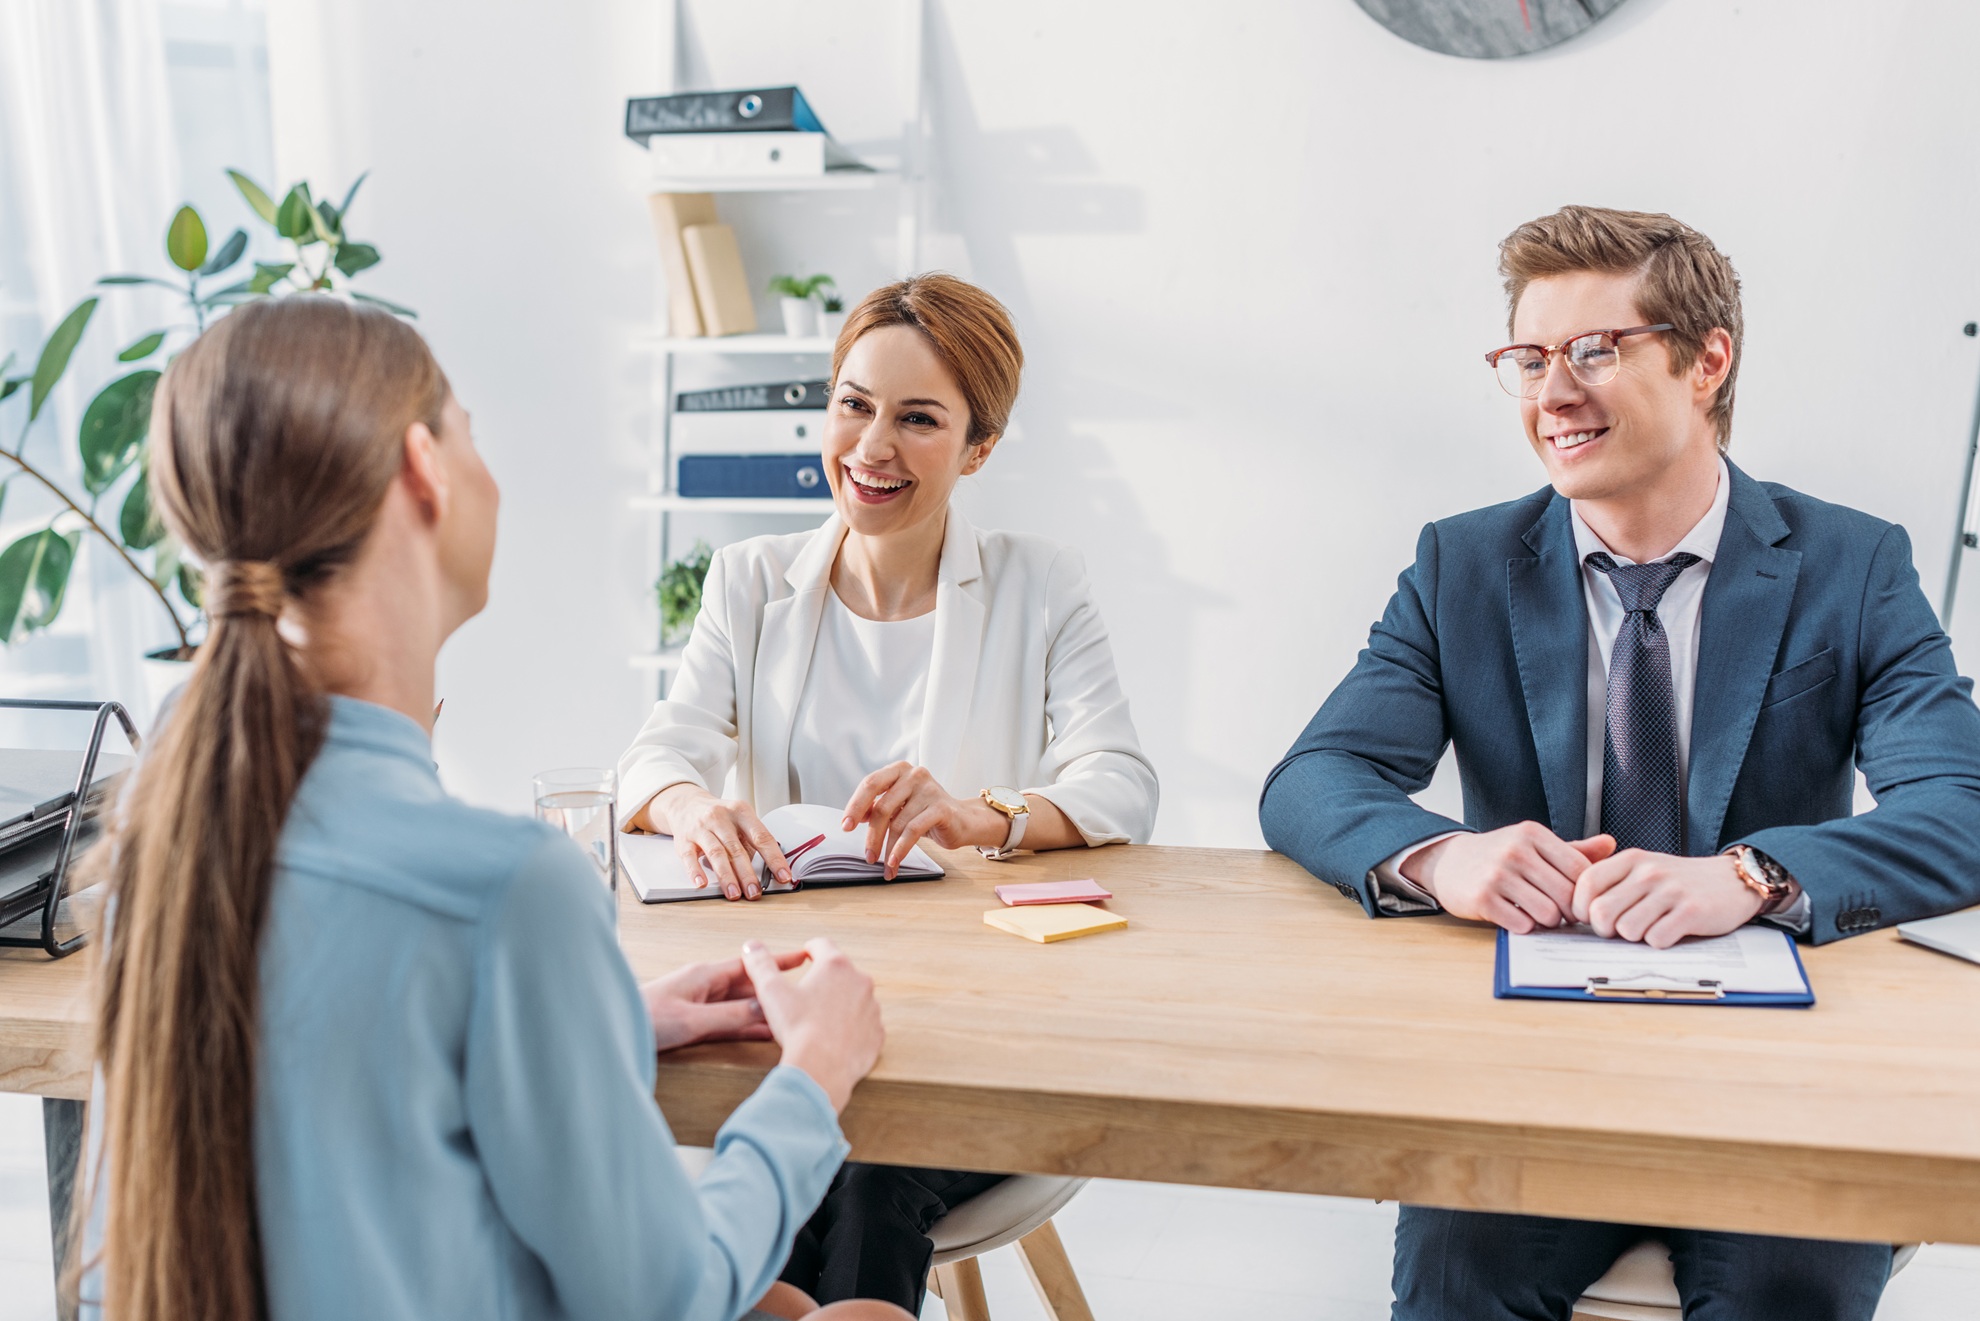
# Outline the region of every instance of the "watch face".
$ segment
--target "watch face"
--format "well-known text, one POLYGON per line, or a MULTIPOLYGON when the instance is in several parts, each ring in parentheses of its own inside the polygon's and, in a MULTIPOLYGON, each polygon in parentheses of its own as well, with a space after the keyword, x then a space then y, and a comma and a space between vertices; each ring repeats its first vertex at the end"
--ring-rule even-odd
POLYGON ((1472 58, 1497 58, 1534 53, 1576 36, 1619 6, 1623 0, 1357 0, 1359 7, 1394 34, 1417 45, 1446 54, 1472 58))
POLYGON ((994 786, 985 790, 984 794, 997 806, 1010 813, 1014 813, 1028 811, 1028 806, 1024 797, 1017 789, 1001 786, 994 786))

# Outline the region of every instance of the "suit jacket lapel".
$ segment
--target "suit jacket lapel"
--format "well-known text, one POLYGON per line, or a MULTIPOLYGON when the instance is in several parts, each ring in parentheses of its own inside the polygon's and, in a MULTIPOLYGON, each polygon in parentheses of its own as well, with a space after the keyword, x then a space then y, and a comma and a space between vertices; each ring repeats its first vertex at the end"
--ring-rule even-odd
POLYGON ((921 725, 921 762, 951 794, 967 794, 983 787, 951 784, 970 714, 987 615, 979 550, 974 528, 953 503, 949 508, 938 578, 935 635, 921 725))
POLYGON ((789 750, 796 709, 810 667, 830 583, 830 572, 845 533, 844 523, 834 514, 810 540, 784 576, 793 594, 766 602, 757 640, 750 740, 752 762, 750 794, 759 812, 790 802, 789 750))
POLYGON ((1801 554, 1777 546, 1791 531, 1764 490, 1729 462, 1731 486, 1726 522, 1703 596, 1687 781, 1687 847, 1694 854, 1715 851, 1768 681, 1774 669, 1797 583, 1801 554))
POLYGON ((1563 838, 1572 839, 1582 836, 1586 809, 1587 676, 1589 625, 1567 500, 1556 495, 1522 538, 1536 553, 1535 557, 1508 560, 1511 632, 1552 830, 1563 838))

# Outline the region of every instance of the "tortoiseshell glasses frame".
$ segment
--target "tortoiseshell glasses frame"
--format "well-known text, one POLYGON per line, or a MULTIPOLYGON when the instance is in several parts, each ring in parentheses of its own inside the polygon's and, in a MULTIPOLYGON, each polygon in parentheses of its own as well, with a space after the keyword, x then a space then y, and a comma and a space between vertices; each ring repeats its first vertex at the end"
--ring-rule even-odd
POLYGON ((1583 332, 1555 345, 1513 344, 1489 352, 1484 356, 1505 392, 1519 398, 1537 397, 1555 355, 1562 354, 1573 377, 1585 386, 1600 386, 1614 379, 1620 367, 1619 341, 1625 337, 1674 330, 1672 322, 1653 325, 1583 332))

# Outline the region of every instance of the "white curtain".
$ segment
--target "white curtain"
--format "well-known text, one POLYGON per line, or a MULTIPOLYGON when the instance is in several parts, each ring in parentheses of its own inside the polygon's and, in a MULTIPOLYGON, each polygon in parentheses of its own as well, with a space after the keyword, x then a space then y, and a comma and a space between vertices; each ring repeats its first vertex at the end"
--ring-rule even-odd
MULTIPOLYGON (((178 203, 179 175, 158 0, 0 0, 0 356, 18 354, 12 375, 31 370, 43 338, 76 303, 93 293, 102 299, 65 380, 25 442, 28 457, 80 493, 76 435, 82 412, 97 389, 123 371, 116 353, 142 336, 180 320, 168 293, 140 288, 97 289, 94 281, 109 273, 170 274, 163 250, 164 229, 178 203)), ((0 652, 0 696, 114 697, 129 706, 143 728, 152 715, 139 659, 144 651, 178 640, 157 598, 109 548, 87 533, 61 616, 49 631, 0 652)), ((0 508, 0 546, 45 524, 58 505, 29 481, 16 478, 0 508)), ((13 449, 27 415, 25 390, 0 407, 0 445, 13 449)), ((96 516, 113 531, 117 508, 108 499, 96 516)), ((14 469, 0 458, 0 477, 14 469)))

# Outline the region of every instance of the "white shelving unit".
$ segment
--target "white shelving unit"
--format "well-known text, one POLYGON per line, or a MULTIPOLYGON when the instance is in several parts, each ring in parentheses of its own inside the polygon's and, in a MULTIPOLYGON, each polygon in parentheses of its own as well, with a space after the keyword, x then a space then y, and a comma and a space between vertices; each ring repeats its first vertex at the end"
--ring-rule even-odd
POLYGON ((898 172, 878 169, 832 171, 820 176, 746 179, 657 176, 648 183, 647 192, 697 192, 720 193, 866 190, 901 181, 898 172))
MULTIPOLYGON (((631 349, 652 356, 654 396, 652 449, 658 463, 648 494, 632 497, 631 508, 656 515, 659 566, 670 563, 675 519, 702 516, 749 516, 821 521, 833 511, 830 500, 758 498, 695 498, 674 491, 672 424, 676 394, 676 360, 684 358, 778 356, 807 358, 806 370, 826 375, 833 346, 832 339, 761 333, 719 337, 681 337, 659 330, 633 335, 631 349)), ((840 170, 810 177, 733 179, 655 176, 643 182, 641 196, 657 192, 734 193, 836 193, 894 187, 899 197, 895 225, 898 276, 919 270, 925 176, 924 89, 925 0, 899 0, 905 58, 901 84, 904 104, 898 169, 840 170)), ((660 695, 664 696, 667 677, 679 668, 681 648, 665 647, 628 657, 630 667, 655 674, 660 695)), ((668 50, 669 91, 681 91, 677 48, 668 50)), ((679 0, 666 30, 679 33, 679 0)), ((655 321, 666 320, 663 299, 655 321)))
POLYGON ((774 516, 781 515, 826 517, 833 509, 831 500, 812 498, 736 497, 691 497, 663 492, 658 494, 631 497, 629 504, 633 509, 666 513, 694 513, 774 516))

